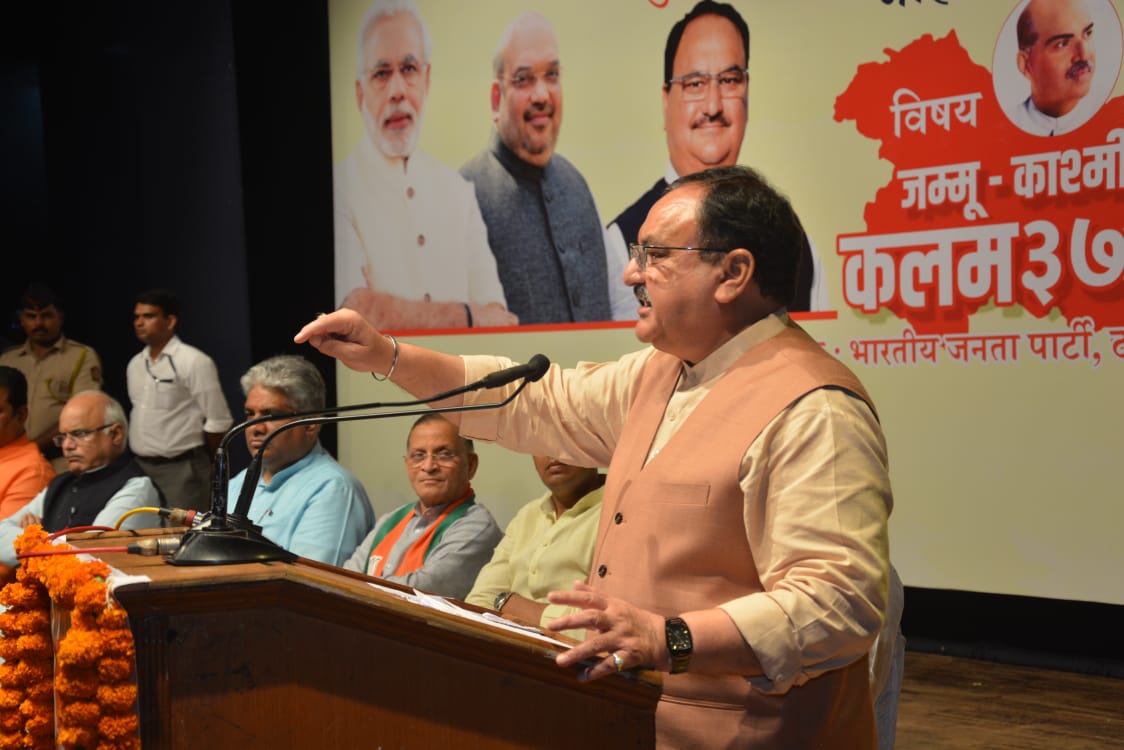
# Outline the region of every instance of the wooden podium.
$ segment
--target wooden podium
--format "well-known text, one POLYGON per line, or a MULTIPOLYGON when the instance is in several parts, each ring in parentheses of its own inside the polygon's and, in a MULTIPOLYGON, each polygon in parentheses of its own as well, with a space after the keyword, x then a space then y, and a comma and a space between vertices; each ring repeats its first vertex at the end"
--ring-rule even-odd
MULTIPOLYGON (((136 638, 141 736, 144 748, 261 748, 265 749, 396 748, 648 748, 654 745, 654 714, 660 691, 659 676, 652 673, 625 674, 591 683, 579 683, 575 671, 558 668, 553 661, 559 646, 414 604, 370 586, 371 578, 312 562, 175 567, 158 558, 105 553, 101 558, 124 573, 147 576, 150 580, 118 586, 115 596, 126 609, 136 638)), ((75 547, 100 543, 71 539, 75 547)))

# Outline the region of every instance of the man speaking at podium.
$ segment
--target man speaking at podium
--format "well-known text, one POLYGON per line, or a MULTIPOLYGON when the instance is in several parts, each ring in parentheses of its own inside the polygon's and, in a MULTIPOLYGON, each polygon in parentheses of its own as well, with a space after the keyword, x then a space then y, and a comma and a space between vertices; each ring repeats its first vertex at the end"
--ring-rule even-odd
MULTIPOLYGON (((803 231, 790 204, 750 168, 722 166, 680 179, 652 206, 623 275, 639 301, 636 336, 649 347, 612 362, 551 369, 506 408, 460 415, 461 433, 528 453, 553 455, 569 463, 609 466, 590 580, 550 595, 550 602, 581 608, 549 624, 552 629, 588 628, 587 640, 558 656, 560 666, 581 666, 584 679, 595 679, 628 668, 648 666, 668 673, 655 720, 660 748, 876 748, 876 734, 866 656, 884 618, 889 575, 887 521, 892 502, 884 438, 870 400, 858 379, 788 318, 784 308, 794 293, 803 231)), ((378 372, 421 398, 456 387, 508 363, 500 357, 457 357, 402 344, 399 350, 354 311, 339 311, 306 325, 296 336, 357 370, 378 372)), ((466 403, 495 401, 498 393, 462 397, 466 403)))

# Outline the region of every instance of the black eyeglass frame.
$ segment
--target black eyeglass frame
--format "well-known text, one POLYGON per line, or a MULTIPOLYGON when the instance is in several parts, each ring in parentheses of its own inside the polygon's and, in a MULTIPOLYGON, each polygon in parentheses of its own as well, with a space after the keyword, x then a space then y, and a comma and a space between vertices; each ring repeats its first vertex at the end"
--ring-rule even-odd
POLYGON ((64 442, 69 438, 79 442, 85 442, 101 431, 114 426, 119 423, 108 423, 98 427, 89 429, 79 429, 68 432, 60 432, 52 437, 52 441, 56 447, 63 447, 64 442))
POLYGON ((673 84, 679 84, 683 95, 686 100, 697 101, 705 98, 711 82, 717 85, 720 97, 724 99, 735 99, 743 97, 748 89, 749 75, 749 69, 733 66, 717 73, 694 71, 668 79, 665 83, 665 89, 670 90, 673 84), (737 74, 743 77, 740 81, 732 82, 727 88, 733 89, 724 92, 721 77, 737 74), (687 84, 691 84, 706 81, 706 86, 697 90, 687 88, 687 84))

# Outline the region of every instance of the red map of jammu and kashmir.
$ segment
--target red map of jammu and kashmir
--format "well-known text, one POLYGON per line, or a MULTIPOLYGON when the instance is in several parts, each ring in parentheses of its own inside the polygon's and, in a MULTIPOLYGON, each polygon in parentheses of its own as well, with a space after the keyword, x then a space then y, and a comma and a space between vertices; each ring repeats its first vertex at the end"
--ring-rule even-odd
POLYGON ((848 88, 836 99, 835 120, 853 122, 859 133, 880 143, 879 156, 894 166, 894 179, 879 189, 864 211, 865 233, 839 236, 837 250, 852 270, 844 273, 844 304, 871 313, 877 308, 890 310, 920 333, 967 333, 971 314, 985 305, 1018 306, 1040 319, 1056 308, 1066 320, 1088 315, 1098 328, 1124 324, 1124 96, 1109 100, 1091 119, 1071 133, 1055 137, 1029 135, 1012 124, 997 101, 990 70, 972 61, 953 31, 940 40, 926 35, 900 50, 886 50, 887 60, 860 65, 848 88), (980 211, 966 211, 966 200, 954 201, 938 191, 909 198, 906 177, 950 165, 976 164, 973 182, 980 211), (960 103, 959 119, 949 106, 923 123, 891 108, 894 103, 949 100, 960 103), (872 236, 884 238, 879 254, 862 259, 843 253, 843 247, 874 243, 872 236), (956 237, 940 262, 936 258, 932 237, 956 237), (1006 262, 980 262, 1003 255, 1003 245, 988 239, 1006 233, 1011 249, 1006 262), (974 109, 974 124, 966 114, 969 100, 974 109), (858 273, 860 261, 867 263, 867 276, 858 273), (923 209, 917 205, 925 195, 931 199, 923 209))

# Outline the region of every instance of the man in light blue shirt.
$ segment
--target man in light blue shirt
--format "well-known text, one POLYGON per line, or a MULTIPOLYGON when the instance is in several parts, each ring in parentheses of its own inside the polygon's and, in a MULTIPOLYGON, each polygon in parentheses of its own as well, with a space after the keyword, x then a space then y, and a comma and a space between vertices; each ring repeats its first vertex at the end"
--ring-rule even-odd
MULTIPOLYGON (((248 518, 261 527, 264 536, 285 549, 302 557, 340 566, 374 525, 374 513, 364 488, 357 478, 337 463, 318 443, 319 425, 303 425, 284 431, 270 441, 262 455, 262 469, 248 513, 248 518)), ((241 377, 241 386, 246 396, 245 419, 325 409, 325 387, 322 377, 310 361, 298 356, 284 355, 271 358, 255 365, 241 377)), ((257 455, 268 435, 290 420, 279 419, 253 425, 244 433, 251 455, 257 455)), ((233 512, 246 475, 245 470, 231 479, 228 491, 228 509, 233 512)))

